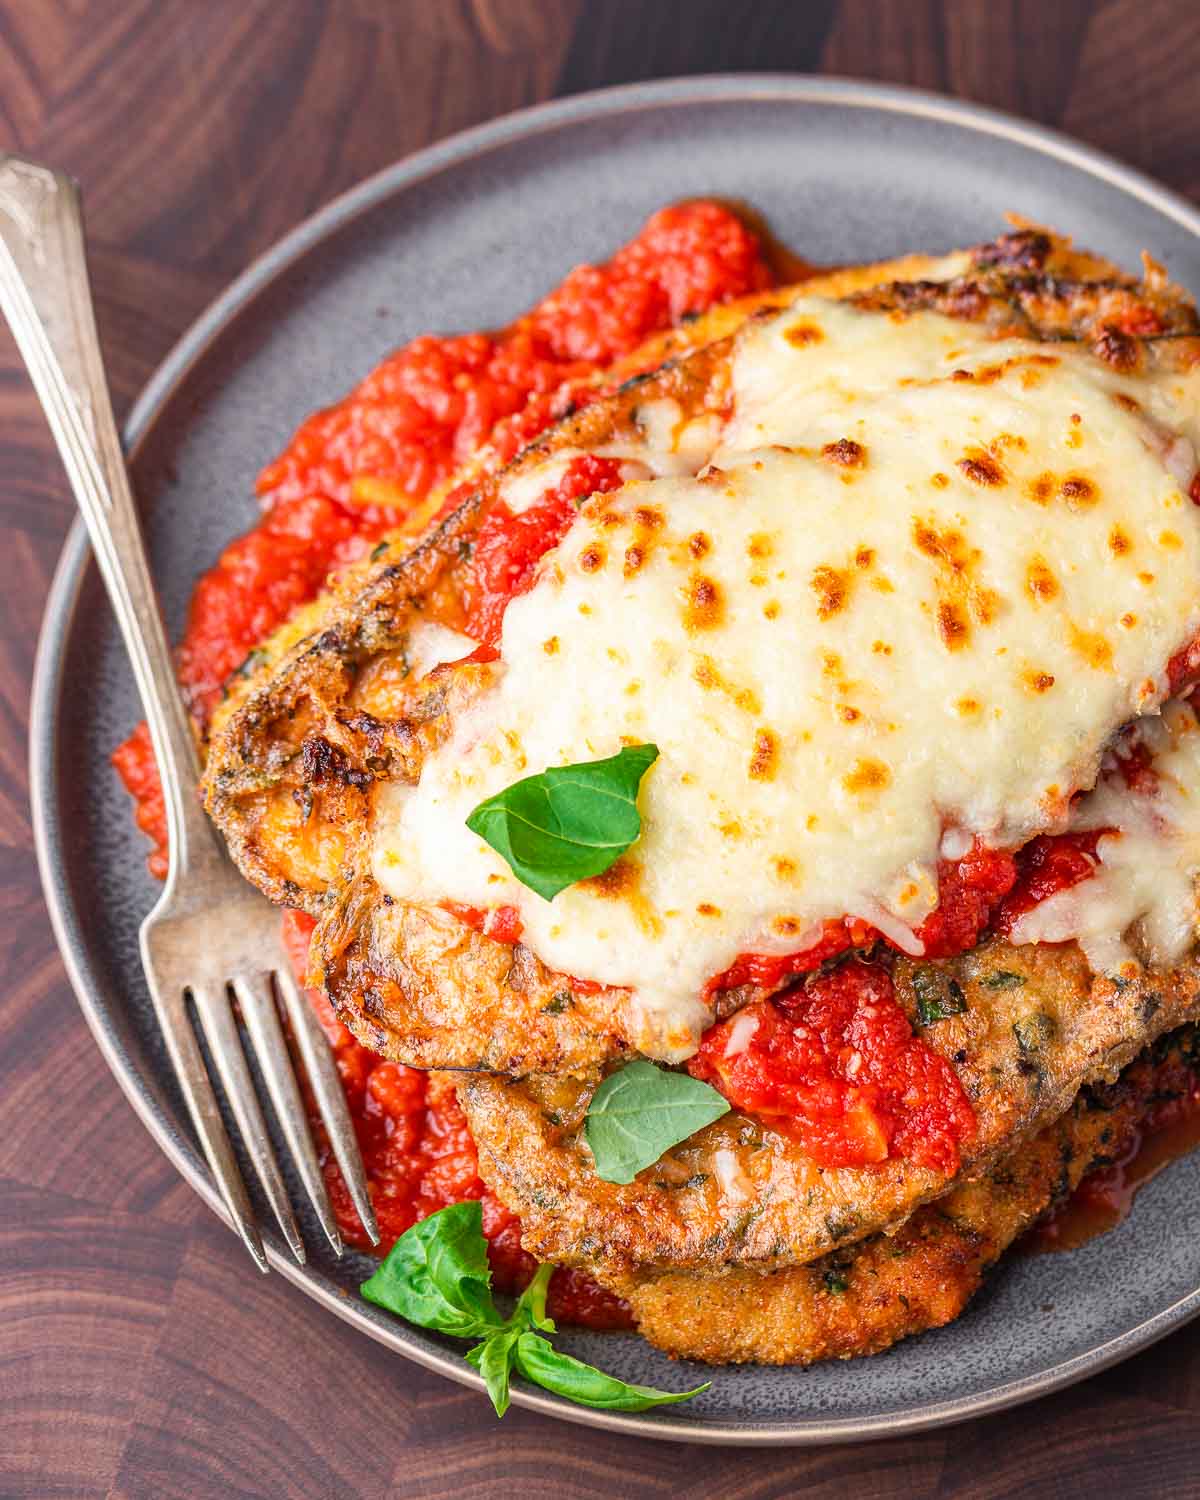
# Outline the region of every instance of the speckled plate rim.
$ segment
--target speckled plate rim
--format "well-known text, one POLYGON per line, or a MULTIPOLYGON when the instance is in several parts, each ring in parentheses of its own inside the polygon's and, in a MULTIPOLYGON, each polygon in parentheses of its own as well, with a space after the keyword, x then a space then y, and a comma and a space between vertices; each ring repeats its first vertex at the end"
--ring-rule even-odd
MULTIPOLYGON (((128 451, 135 451, 168 407, 175 389, 233 319, 281 273, 348 222, 426 178, 501 146, 613 115, 721 100, 790 102, 889 112, 984 134, 1056 159, 1160 212, 1200 239, 1200 210, 1146 176, 1058 133, 989 109, 906 87, 827 77, 751 74, 703 76, 610 88, 515 112, 429 147, 374 175, 314 213, 249 266, 204 312, 169 352, 134 405, 123 433, 128 451)), ((74 925, 55 801, 55 748, 65 656, 91 551, 81 522, 76 521, 67 537, 47 598, 34 668, 30 724, 30 788, 37 861, 53 929, 82 1012, 106 1062, 136 1113, 177 1170, 217 1215, 229 1223, 222 1204, 195 1146, 140 1073, 127 1065, 88 969, 87 951, 74 925)), ((752 1446, 814 1445, 895 1437, 960 1422, 1036 1399, 1113 1366, 1200 1314, 1200 1286, 1122 1334, 1030 1377, 998 1384, 989 1391, 873 1417, 816 1418, 791 1424, 690 1420, 679 1411, 640 1415, 593 1411, 523 1387, 514 1387, 514 1404, 552 1416, 629 1435, 675 1441, 752 1446)), ((426 1368, 481 1391, 482 1380, 460 1357, 415 1345, 407 1327, 348 1295, 317 1268, 298 1266, 278 1244, 266 1243, 272 1268, 353 1327, 426 1368)))

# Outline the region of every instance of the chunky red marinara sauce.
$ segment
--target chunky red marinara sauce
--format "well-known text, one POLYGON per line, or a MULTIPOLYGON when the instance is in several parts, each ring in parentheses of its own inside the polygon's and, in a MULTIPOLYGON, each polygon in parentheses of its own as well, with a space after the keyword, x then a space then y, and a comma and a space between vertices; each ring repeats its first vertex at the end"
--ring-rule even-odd
POLYGON ((864 1166, 898 1156, 950 1174, 958 1169, 960 1144, 975 1135, 975 1114, 951 1065, 914 1032, 895 996, 889 972, 882 966, 853 960, 777 998, 743 1008, 734 1017, 708 1030, 688 1066, 692 1075, 716 1086, 736 1108, 764 1120, 799 1143, 814 1162, 825 1167, 864 1166))
MULTIPOLYGON (((359 558, 486 442, 489 467, 501 465, 573 405, 596 395, 591 378, 658 331, 721 302, 771 286, 775 279, 759 240, 736 215, 717 203, 698 201, 663 209, 605 265, 576 268, 559 288, 506 330, 453 337, 421 336, 393 353, 343 400, 304 421, 283 454, 263 470, 256 487, 264 510, 256 527, 232 542, 196 586, 177 661, 192 714, 204 725, 228 678, 272 630, 318 593, 330 573, 359 558)), ((521 1247, 519 1222, 483 1187, 469 1131, 449 1083, 377 1058, 354 1041, 320 993, 309 992, 337 1058, 365 1158, 385 1249, 416 1220, 452 1202, 480 1198, 496 1282, 507 1289, 525 1284, 536 1263, 521 1247)), ((581 496, 619 484, 615 462, 582 457, 530 512, 487 519, 478 539, 467 585, 471 627, 484 643, 495 640, 506 602, 529 586, 537 559, 560 539, 581 496)), ((114 753, 114 764, 135 802, 137 823, 155 843, 149 865, 157 876, 166 873, 166 827, 152 750, 144 724, 114 753)), ((551 1311, 562 1320, 594 1327, 630 1326, 628 1308, 579 1271, 559 1270, 551 1284, 551 1311)), ((349 1243, 368 1246, 328 1146, 324 1167, 340 1225, 349 1243)), ((310 922, 291 913, 286 930, 302 974, 310 922)))

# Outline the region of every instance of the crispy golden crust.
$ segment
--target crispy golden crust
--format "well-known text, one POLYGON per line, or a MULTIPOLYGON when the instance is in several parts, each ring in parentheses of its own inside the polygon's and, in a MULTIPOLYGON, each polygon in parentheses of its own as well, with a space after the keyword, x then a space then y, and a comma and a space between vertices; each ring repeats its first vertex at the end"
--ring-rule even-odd
POLYGON ((960 1184, 944 1197, 916 1211, 894 1236, 878 1235, 805 1266, 765 1273, 739 1267, 715 1276, 682 1272, 609 1278, 612 1288, 629 1301, 643 1337, 674 1356, 716 1363, 754 1362, 808 1365, 821 1360, 875 1354, 908 1336, 942 1326, 958 1316, 979 1288, 986 1270, 1047 1208, 1066 1197, 1092 1168, 1119 1155, 1132 1139, 1148 1102, 1169 1095, 1186 1077, 1179 1064, 1193 1055, 1196 1039, 1190 1028, 1172 1038, 1164 1056, 1139 1058, 1113 1086, 1083 1093, 1069 1112, 978 1181, 960 1184))
POLYGON ((445 1069, 484 1069, 520 1076, 533 1070, 587 1074, 623 1051, 620 998, 609 991, 573 998, 562 977, 549 972, 524 945, 509 946, 480 935, 446 911, 383 898, 368 875, 349 888, 321 925, 315 970, 360 1042, 385 1057, 401 1057, 411 1066, 445 1069))
MULTIPOLYGON (((905 1220, 915 1209, 947 1192, 952 1176, 899 1159, 864 1168, 819 1169, 791 1140, 761 1123, 733 1111, 671 1150, 627 1185, 598 1178, 581 1130, 595 1082, 534 1076, 518 1083, 481 1075, 463 1084, 459 1094, 479 1150, 481 1174, 502 1200, 522 1218, 524 1244, 542 1258, 599 1268, 603 1274, 627 1274, 632 1268, 716 1270, 738 1265, 766 1269, 802 1264, 905 1220)), ((922 1028, 925 1039, 954 1065, 976 1113, 977 1135, 963 1150, 962 1176, 976 1179, 1067 1110, 1084 1083, 1112 1079, 1154 1038, 1200 1015, 1200 967, 1193 963, 1172 973, 1127 981, 1093 976, 1074 945, 1017 947, 996 939, 957 959, 919 966, 926 983, 957 981, 966 997, 966 1011, 922 1028), (989 982, 999 972, 1022 981, 1002 989, 989 982)), ((894 968, 897 996, 915 1026, 914 963, 901 959, 894 968)))

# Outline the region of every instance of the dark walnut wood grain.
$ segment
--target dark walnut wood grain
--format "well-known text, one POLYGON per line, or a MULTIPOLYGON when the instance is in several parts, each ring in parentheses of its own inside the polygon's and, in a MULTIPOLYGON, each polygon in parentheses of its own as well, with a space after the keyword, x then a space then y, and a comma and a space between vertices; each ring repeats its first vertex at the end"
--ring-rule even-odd
MULTIPOLYGON (((40 899, 26 801, 25 727, 32 656, 45 588, 72 510, 41 419, 6 335, 0 339, 0 466, 5 523, 0 578, 0 1496, 204 1500, 210 1497, 604 1497, 897 1497, 969 1496, 1148 1497, 1197 1494, 1200 1326, 1185 1330, 1129 1363, 1027 1409, 912 1440, 798 1453, 715 1451, 615 1438, 514 1411, 498 1426, 483 1400, 375 1348, 277 1278, 254 1279, 238 1245, 178 1180, 120 1096, 76 1011, 40 899)), ((449 132, 558 93, 667 74, 758 68, 821 70, 924 85, 1016 111, 1075 133, 1200 198, 1196 96, 1200 43, 1194 0, 792 0, 0 0, 0 144, 64 165, 87 183, 98 316, 119 405, 124 409, 176 336, 224 283, 303 215, 375 169, 449 132)))

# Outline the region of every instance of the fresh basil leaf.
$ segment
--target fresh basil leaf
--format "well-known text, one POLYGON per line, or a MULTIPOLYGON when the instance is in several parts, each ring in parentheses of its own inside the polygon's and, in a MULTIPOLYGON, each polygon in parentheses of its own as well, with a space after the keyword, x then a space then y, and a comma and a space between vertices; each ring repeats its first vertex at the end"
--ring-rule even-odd
POLYGON ((522 1331, 519 1327, 507 1327, 496 1332, 466 1353, 465 1357, 483 1376, 488 1394, 498 1417, 503 1417, 510 1403, 510 1378, 515 1356, 517 1342, 522 1331))
POLYGON ((650 1387, 628 1384, 556 1349, 540 1334, 524 1331, 517 1340, 515 1361, 517 1370, 527 1379, 547 1390, 583 1405, 600 1409, 636 1412, 689 1399, 709 1389, 711 1381, 685 1392, 669 1392, 650 1387))
POLYGON ((636 803, 641 780, 660 752, 653 744, 625 748, 612 758, 553 768, 517 782, 475 807, 466 825, 501 855, 521 882, 548 901, 575 882, 604 873, 638 838, 642 827, 636 803))
POLYGON ((482 1232, 482 1211, 478 1200, 448 1206, 414 1225, 400 1237, 375 1274, 359 1288, 364 1298, 420 1326, 464 1338, 480 1336, 504 1324, 492 1300, 486 1242, 482 1232))
POLYGON ((640 1059, 609 1075, 598 1087, 590 1103, 583 1132, 595 1162, 597 1174, 605 1181, 627 1183, 641 1170, 657 1161, 666 1150, 728 1112, 730 1104, 717 1090, 687 1074, 667 1071, 640 1059))
POLYGON ((493 1303, 480 1203, 473 1201, 449 1206, 415 1225, 402 1235, 376 1273, 360 1287, 364 1297, 414 1323, 462 1338, 481 1338, 464 1356, 481 1375, 497 1415, 502 1417, 510 1405, 510 1381, 514 1367, 542 1387, 587 1405, 615 1410, 640 1411, 656 1405, 684 1400, 709 1386, 678 1394, 627 1384, 555 1350, 537 1329, 554 1333, 556 1324, 546 1314, 546 1295, 554 1267, 543 1263, 516 1303, 511 1318, 502 1320, 493 1303))

